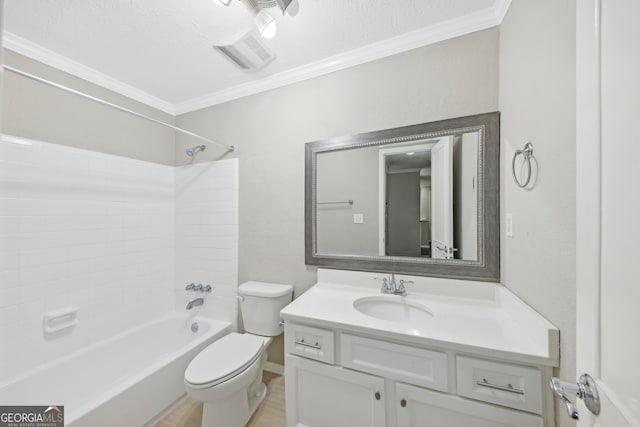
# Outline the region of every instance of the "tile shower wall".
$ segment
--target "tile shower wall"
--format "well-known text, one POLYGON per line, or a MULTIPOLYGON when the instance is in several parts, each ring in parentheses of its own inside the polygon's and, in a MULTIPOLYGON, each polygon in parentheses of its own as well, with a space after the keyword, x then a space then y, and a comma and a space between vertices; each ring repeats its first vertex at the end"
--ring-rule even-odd
POLYGON ((173 310, 174 300, 174 168, 166 166, 36 141, 27 146, 0 141, 0 381, 148 320, 173 310), (51 334, 43 334, 43 313, 71 305, 79 305, 78 324, 71 329, 51 334))
POLYGON ((233 321, 235 327, 238 314, 237 292, 238 280, 238 159, 229 159, 211 163, 203 163, 176 168, 176 221, 175 258, 176 272, 175 299, 177 311, 184 311, 188 301, 200 297, 206 299, 203 306, 192 309, 190 313, 221 319, 233 321), (210 294, 184 291, 185 286, 192 282, 198 284, 211 285, 213 289, 210 294))

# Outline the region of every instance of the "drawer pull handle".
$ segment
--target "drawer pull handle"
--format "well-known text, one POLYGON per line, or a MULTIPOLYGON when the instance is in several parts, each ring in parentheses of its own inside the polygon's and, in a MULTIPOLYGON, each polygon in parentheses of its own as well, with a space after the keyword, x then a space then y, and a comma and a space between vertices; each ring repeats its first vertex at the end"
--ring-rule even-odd
POLYGON ((403 408, 407 406, 407 401, 404 399, 403 398, 400 402, 400 406, 403 407, 403 408))
POLYGON ((311 348, 320 350, 322 348, 317 341, 315 344, 306 343, 304 339, 301 340, 296 340, 293 342, 297 345, 299 345, 311 348))
POLYGON ((523 395, 526 393, 522 390, 513 388, 513 387, 510 383, 506 386, 507 387, 490 383, 489 383, 484 377, 482 381, 476 381, 476 385, 497 390, 523 395))
POLYGON ((381 399, 381 395, 380 392, 375 392, 374 396, 376 400, 380 400, 381 399))

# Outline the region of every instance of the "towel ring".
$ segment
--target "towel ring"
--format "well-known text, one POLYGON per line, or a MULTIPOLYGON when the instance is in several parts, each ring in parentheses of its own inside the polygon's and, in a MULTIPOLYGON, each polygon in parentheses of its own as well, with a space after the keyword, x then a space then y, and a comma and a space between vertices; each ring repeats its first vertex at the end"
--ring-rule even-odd
POLYGON ((523 188, 527 187, 530 181, 532 172, 531 162, 531 158, 533 153, 533 146, 531 142, 527 142, 522 150, 516 150, 512 162, 512 170, 513 178, 515 182, 518 187, 523 188), (525 164, 527 165, 527 175, 524 183, 521 183, 517 176, 515 168, 516 160, 520 154, 523 156, 525 164))

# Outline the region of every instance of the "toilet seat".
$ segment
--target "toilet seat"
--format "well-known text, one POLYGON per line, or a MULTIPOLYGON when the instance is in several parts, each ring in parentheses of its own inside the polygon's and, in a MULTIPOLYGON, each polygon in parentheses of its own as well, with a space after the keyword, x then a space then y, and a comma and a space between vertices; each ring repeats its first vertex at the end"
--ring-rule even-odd
POLYGON ((230 333, 208 346, 193 359, 185 371, 185 382, 195 389, 208 388, 226 381, 236 376, 253 364, 261 355, 267 340, 263 337, 248 334, 230 333))

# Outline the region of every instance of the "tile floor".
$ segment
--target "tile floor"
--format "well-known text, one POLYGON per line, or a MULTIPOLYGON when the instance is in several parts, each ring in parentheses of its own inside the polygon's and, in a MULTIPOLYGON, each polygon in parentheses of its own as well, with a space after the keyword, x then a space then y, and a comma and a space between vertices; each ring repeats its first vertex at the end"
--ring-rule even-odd
MULTIPOLYGON (((285 427, 285 421, 284 377, 279 375, 264 371, 263 380, 267 386, 268 390, 264 401, 256 411, 246 427, 285 427)), ((188 398, 165 417, 153 426, 155 427, 201 427, 202 403, 188 398)))

